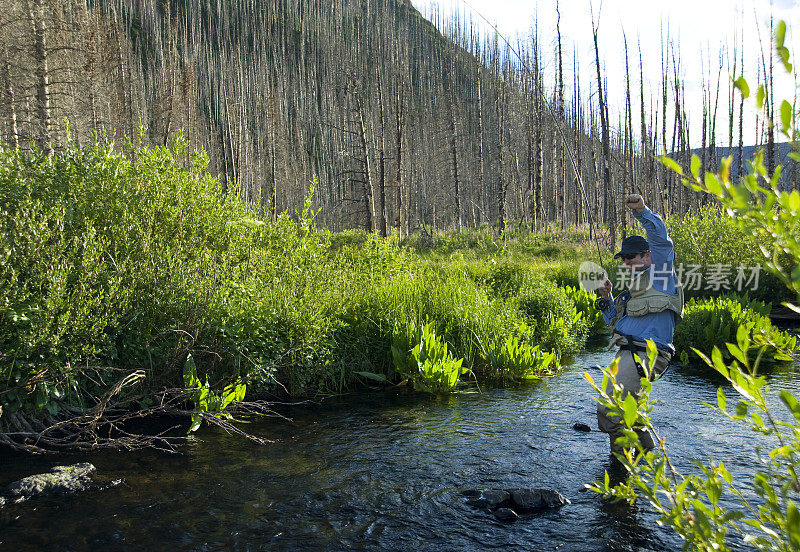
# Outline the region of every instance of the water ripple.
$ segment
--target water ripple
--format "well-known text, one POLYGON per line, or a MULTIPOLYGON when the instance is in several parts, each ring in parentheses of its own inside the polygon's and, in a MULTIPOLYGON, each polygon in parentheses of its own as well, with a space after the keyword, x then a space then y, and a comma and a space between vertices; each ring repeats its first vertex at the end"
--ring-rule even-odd
MULTIPOLYGON (((595 402, 582 372, 609 362, 613 354, 603 350, 578 357, 574 365, 557 376, 525 388, 487 390, 441 398, 393 391, 340 398, 314 407, 294 407, 287 413, 293 420, 272 419, 252 424, 249 429, 277 442, 263 448, 213 430, 204 431, 202 439, 175 457, 151 452, 117 454, 109 452, 80 456, 111 478, 125 478, 126 485, 60 500, 40 500, 34 505, 0 509, 0 548, 19 550, 171 549, 177 551, 226 550, 404 550, 423 551, 503 549, 578 551, 622 551, 680 549, 681 542, 673 533, 654 525, 654 515, 646 508, 606 503, 591 492, 581 492, 585 483, 601 478, 609 466, 607 437, 599 432, 582 433, 571 429, 576 420, 596 428, 595 402), (557 511, 525 516, 509 526, 468 505, 462 492, 467 489, 545 486, 558 490, 573 502, 557 511)), ((727 467, 738 474, 752 473, 756 462, 748 429, 718 417, 701 403, 715 403, 719 377, 701 371, 675 368, 655 384, 654 397, 666 402, 653 413, 654 422, 670 444, 680 469, 692 469, 691 457, 725 457, 727 467)), ((0 459, 0 467, 10 480, 26 475, 28 459, 0 459)), ((797 390, 796 372, 787 369, 771 375, 772 386, 797 390)))

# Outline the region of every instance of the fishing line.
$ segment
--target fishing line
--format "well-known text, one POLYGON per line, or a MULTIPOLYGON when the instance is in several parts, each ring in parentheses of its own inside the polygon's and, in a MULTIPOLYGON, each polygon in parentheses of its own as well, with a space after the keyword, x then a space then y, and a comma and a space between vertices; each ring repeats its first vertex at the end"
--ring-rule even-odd
POLYGON ((465 5, 481 19, 494 30, 498 38, 500 38, 514 54, 520 62, 522 68, 528 75, 531 79, 541 100, 546 107, 549 114, 568 153, 574 173, 581 189, 585 207, 590 226, 594 231, 598 257, 600 261, 602 267, 604 263, 596 231, 596 227, 589 203, 588 197, 573 148, 566 137, 559 120, 556 116, 552 107, 547 100, 541 88, 537 86, 536 79, 534 79, 532 73, 519 53, 499 30, 497 26, 491 22, 479 11, 475 8, 466 0, 460 0, 465 5))

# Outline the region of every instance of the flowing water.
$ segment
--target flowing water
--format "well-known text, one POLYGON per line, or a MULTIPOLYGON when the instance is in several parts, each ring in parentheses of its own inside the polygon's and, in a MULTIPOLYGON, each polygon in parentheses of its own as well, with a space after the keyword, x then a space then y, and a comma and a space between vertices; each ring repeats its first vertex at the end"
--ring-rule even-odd
MULTIPOLYGON (((601 478, 610 466, 607 437, 596 430, 584 434, 571 428, 575 421, 596 427, 594 395, 582 375, 592 365, 609 363, 612 354, 602 351, 583 354, 559 375, 525 388, 493 389, 436 397, 398 391, 363 393, 290 409, 284 412, 292 420, 270 419, 248 425, 248 430, 275 441, 264 447, 211 430, 200 431, 200 438, 174 455, 151 451, 128 453, 101 452, 70 457, 7 457, 0 459, 0 486, 57 464, 90 461, 106 479, 125 479, 122 485, 59 499, 37 499, 0 509, 0 550, 228 551, 273 550, 324 551, 353 550, 476 551, 489 549, 583 551, 679 550, 682 542, 668 529, 659 528, 647 505, 609 504, 593 493, 582 491, 584 483, 601 478), (553 487, 572 502, 558 510, 524 515, 514 523, 502 523, 466 504, 465 489, 553 487)), ((665 401, 652 415, 681 469, 691 470, 690 458, 720 457, 734 474, 745 475, 754 471, 753 435, 746 426, 725 421, 702 403, 715 403, 720 378, 703 370, 673 368, 655 384, 654 397, 665 401)), ((769 375, 772 389, 800 390, 795 367, 776 369, 769 375)))

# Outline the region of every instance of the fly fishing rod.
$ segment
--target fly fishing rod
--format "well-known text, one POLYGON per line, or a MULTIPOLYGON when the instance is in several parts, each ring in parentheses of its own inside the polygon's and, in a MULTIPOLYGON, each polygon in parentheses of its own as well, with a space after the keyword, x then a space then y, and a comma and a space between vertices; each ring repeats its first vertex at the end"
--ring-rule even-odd
POLYGON ((461 0, 464 4, 482 20, 493 29, 496 34, 506 45, 519 61, 523 70, 528 74, 534 84, 535 90, 544 104, 557 130, 563 144, 567 150, 576 179, 581 189, 583 200, 590 226, 596 239, 594 239, 601 267, 604 263, 599 242, 597 238, 596 227, 590 206, 587 193, 583 181, 575 152, 564 132, 561 122, 556 116, 554 111, 527 65, 519 53, 499 30, 496 25, 491 22, 479 11, 475 8, 466 0, 461 0))

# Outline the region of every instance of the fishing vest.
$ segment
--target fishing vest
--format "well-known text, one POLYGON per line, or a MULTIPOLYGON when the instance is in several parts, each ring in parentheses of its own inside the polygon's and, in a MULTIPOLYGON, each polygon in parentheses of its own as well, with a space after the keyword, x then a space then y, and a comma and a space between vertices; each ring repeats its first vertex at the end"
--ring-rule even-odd
POLYGON ((653 288, 650 284, 650 268, 639 272, 634 276, 628 289, 629 293, 623 293, 614 298, 614 302, 617 313, 611 323, 612 333, 620 318, 625 315, 633 317, 639 317, 668 310, 672 311, 675 316, 676 323, 682 319, 684 312, 684 295, 682 286, 676 281, 676 293, 672 294, 653 288))

